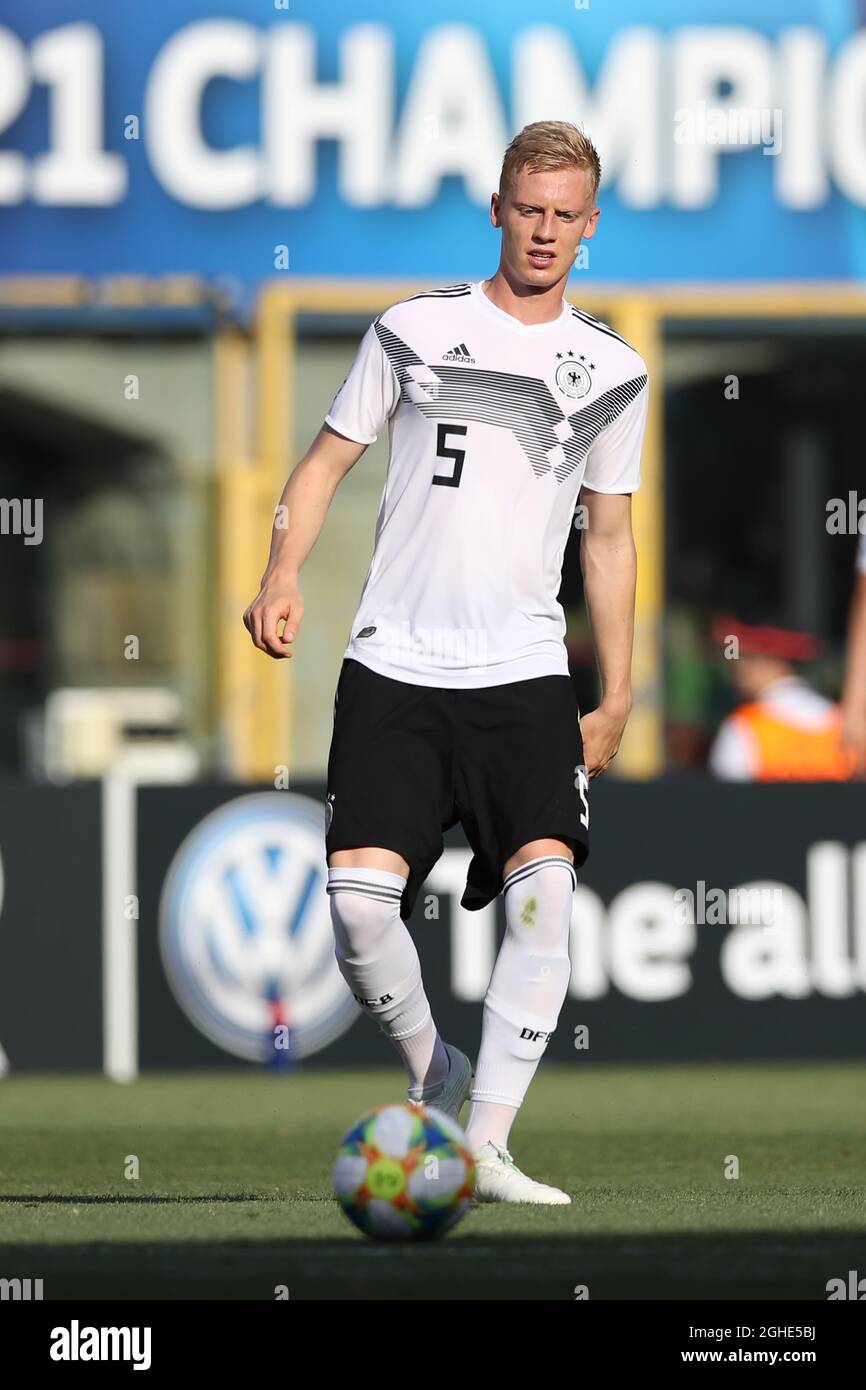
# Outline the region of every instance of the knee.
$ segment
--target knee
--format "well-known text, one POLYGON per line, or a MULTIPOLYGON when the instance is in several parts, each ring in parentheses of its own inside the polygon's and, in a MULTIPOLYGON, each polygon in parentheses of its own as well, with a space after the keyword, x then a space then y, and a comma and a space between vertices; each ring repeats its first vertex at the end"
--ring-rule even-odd
POLYGON ((337 956, 357 955, 361 951, 369 951, 399 913, 399 904, 389 903, 352 890, 341 889, 329 892, 330 912, 337 956))
POLYGON ((534 950, 554 955, 567 955, 576 879, 573 867, 568 863, 540 861, 537 867, 522 866, 505 880, 506 930, 523 944, 533 945, 534 950))

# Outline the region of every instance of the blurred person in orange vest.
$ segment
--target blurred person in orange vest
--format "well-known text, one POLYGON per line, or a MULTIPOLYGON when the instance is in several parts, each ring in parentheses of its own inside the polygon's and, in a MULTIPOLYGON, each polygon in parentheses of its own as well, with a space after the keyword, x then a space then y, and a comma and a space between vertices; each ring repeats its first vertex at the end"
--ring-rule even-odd
POLYGON ((842 696, 843 746, 853 760, 858 774, 866 775, 866 534, 861 539, 857 555, 857 574, 850 614, 847 644, 846 669, 842 696))
POLYGON ((722 618, 713 625, 713 638, 727 646, 736 638, 738 656, 729 658, 730 678, 744 700, 722 724, 709 753, 709 770, 724 780, 753 781, 847 781, 853 773, 853 760, 842 747, 842 718, 839 706, 813 690, 797 673, 795 662, 813 659, 820 645, 812 635, 772 626, 750 626, 732 618, 722 618))

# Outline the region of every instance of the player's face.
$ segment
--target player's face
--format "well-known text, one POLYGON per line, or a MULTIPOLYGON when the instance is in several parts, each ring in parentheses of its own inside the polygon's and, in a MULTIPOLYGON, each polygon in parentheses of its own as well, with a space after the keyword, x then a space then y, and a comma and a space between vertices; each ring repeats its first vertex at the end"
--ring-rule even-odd
POLYGON ((491 208, 491 222, 502 229, 502 267, 510 272, 509 279, 543 290, 551 288, 568 275, 574 263, 581 241, 594 236, 600 211, 593 201, 590 174, 584 169, 568 168, 554 171, 520 172, 511 188, 501 200, 494 193, 491 208))

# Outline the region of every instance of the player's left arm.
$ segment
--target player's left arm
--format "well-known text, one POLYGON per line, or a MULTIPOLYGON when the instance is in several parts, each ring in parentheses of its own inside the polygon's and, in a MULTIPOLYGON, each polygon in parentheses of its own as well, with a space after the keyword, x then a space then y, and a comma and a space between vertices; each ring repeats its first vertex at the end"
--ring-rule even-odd
POLYGON ((853 758, 856 773, 862 777, 866 771, 866 572, 860 572, 857 578, 850 612, 847 641, 846 665, 842 699, 843 727, 843 745, 853 758))
POLYGON ((590 778, 599 774, 611 763, 619 748, 632 703, 631 676, 637 564, 631 517, 631 495, 595 492, 584 486, 580 499, 586 510, 581 540, 581 564, 585 595, 601 682, 601 701, 597 708, 586 715, 580 721, 586 767, 590 778))

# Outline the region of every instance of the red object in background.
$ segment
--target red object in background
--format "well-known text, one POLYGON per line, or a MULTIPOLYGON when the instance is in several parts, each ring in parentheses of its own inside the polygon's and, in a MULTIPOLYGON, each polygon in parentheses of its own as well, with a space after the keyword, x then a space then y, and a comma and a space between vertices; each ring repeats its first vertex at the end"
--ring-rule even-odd
POLYGON ((733 636, 738 639, 740 655, 765 655, 788 661, 809 661, 815 659, 822 647, 820 640, 811 634, 775 626, 751 626, 729 616, 717 619, 712 627, 713 638, 722 645, 733 636))

